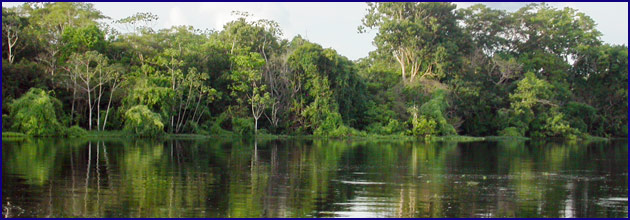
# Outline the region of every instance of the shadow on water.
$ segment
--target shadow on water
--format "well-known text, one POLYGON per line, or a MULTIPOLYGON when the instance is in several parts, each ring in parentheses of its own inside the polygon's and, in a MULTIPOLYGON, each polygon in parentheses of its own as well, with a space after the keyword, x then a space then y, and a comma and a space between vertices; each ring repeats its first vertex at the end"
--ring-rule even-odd
POLYGON ((628 217, 628 178, 627 141, 584 143, 517 141, 474 142, 468 143, 438 142, 302 139, 268 140, 234 139, 177 140, 116 139, 27 139, 20 141, 2 141, 3 217, 628 217))

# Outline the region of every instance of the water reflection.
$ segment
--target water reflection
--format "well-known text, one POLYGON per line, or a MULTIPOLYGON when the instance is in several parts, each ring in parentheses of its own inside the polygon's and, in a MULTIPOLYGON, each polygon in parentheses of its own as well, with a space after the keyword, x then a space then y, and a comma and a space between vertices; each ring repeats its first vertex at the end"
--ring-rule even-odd
POLYGON ((131 139, 101 140, 29 139, 22 141, 3 141, 3 216, 8 217, 628 217, 628 200, 627 141, 600 143, 515 142, 436 143, 380 141, 300 140, 295 139, 267 141, 232 139, 190 140, 145 140, 131 139))

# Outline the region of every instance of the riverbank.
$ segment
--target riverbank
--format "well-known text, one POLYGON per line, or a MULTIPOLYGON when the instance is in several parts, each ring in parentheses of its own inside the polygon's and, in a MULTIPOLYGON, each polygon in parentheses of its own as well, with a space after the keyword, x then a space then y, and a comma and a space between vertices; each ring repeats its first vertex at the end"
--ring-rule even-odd
MULTIPOLYGON (((458 135, 418 137, 403 135, 385 135, 371 134, 359 136, 330 137, 326 136, 306 135, 280 135, 263 133, 256 135, 256 139, 263 140, 288 139, 316 139, 325 138, 341 140, 385 140, 406 141, 421 140, 429 142, 434 141, 465 142, 488 141, 503 141, 507 140, 514 141, 524 141, 531 140, 533 138, 516 136, 492 136, 478 137, 458 135)), ((167 133, 161 136, 154 138, 197 139, 226 138, 252 138, 254 135, 242 135, 230 132, 219 134, 173 134, 167 133)), ((80 136, 75 136, 72 138, 109 138, 132 137, 134 136, 122 130, 116 130, 112 131, 88 131, 84 134, 80 136)), ((2 136, 3 140, 20 140, 31 136, 17 132, 2 132, 2 136)), ((586 135, 577 140, 588 141, 607 141, 615 139, 626 139, 624 138, 609 138, 586 135)))

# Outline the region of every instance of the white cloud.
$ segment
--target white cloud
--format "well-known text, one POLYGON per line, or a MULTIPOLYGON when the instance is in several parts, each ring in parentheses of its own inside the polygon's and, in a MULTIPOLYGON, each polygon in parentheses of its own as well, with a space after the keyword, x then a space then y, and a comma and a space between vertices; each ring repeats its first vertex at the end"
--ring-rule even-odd
POLYGON ((180 8, 181 7, 174 7, 170 9, 168 20, 166 24, 167 27, 173 26, 186 25, 191 25, 191 24, 180 8))
POLYGON ((253 15, 251 19, 269 19, 280 23, 281 21, 286 20, 288 11, 278 3, 223 3, 216 2, 212 3, 200 3, 198 11, 203 14, 212 27, 216 29, 221 29, 226 23, 235 19, 237 17, 232 15, 232 11, 238 11, 247 12, 253 15))

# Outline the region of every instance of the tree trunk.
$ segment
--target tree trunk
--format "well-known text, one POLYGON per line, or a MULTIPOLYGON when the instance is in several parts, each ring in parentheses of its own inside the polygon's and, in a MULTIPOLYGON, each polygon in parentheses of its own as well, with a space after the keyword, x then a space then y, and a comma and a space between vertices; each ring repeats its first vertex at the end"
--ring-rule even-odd
POLYGON ((108 114, 109 112, 112 99, 112 98, 117 86, 117 83, 114 83, 111 90, 109 99, 105 116, 102 128, 103 132, 105 130, 106 124, 108 118, 108 114))
POLYGON ((402 78, 403 84, 406 80, 406 78, 405 76, 406 70, 404 58, 404 56, 401 52, 400 54, 394 53, 394 56, 395 58, 398 62, 401 67, 402 73, 402 78))
POLYGON ((15 32, 12 33, 10 29, 7 32, 8 53, 8 59, 9 63, 13 64, 15 56, 14 51, 13 49, 16 43, 17 43, 18 37, 17 33, 15 32))
POLYGON ((196 105, 195 109, 191 118, 192 121, 195 121, 196 124, 197 122, 195 120, 197 113, 200 102, 201 98, 202 100, 203 94, 204 93, 200 93, 199 96, 198 101, 196 105))
MULTIPOLYGON (((169 129, 172 133, 173 132, 174 116, 173 112, 175 111, 175 105, 172 105, 171 112, 171 121, 169 129)), ((172 88, 175 93, 175 84, 174 67, 171 67, 170 69, 171 73, 172 83, 172 88)), ((173 58, 172 58, 171 62, 173 62, 173 58)))
POLYGON ((102 75, 99 74, 99 93, 96 103, 97 111, 97 130, 100 130, 100 103, 102 95, 102 75))
POLYGON ((73 76, 73 95, 71 111, 71 115, 70 124, 72 124, 74 120, 73 120, 75 108, 76 96, 76 90, 77 85, 76 76, 73 76))
POLYGON ((91 130, 92 126, 92 116, 93 106, 91 102, 91 93, 88 85, 88 98, 89 114, 89 130, 91 130))
POLYGON ((183 113, 181 110, 181 106, 183 105, 180 105, 180 110, 181 116, 178 112, 178 120, 176 132, 179 132, 183 127, 183 123, 184 125, 187 110, 188 106, 190 103, 190 99, 192 92, 192 81, 189 90, 189 92, 183 113))
POLYGON ((110 95, 110 99, 109 99, 107 108, 103 123, 103 125, 101 129, 102 130, 104 131, 105 129, 107 120, 110 107, 111 101, 111 97, 110 95))

